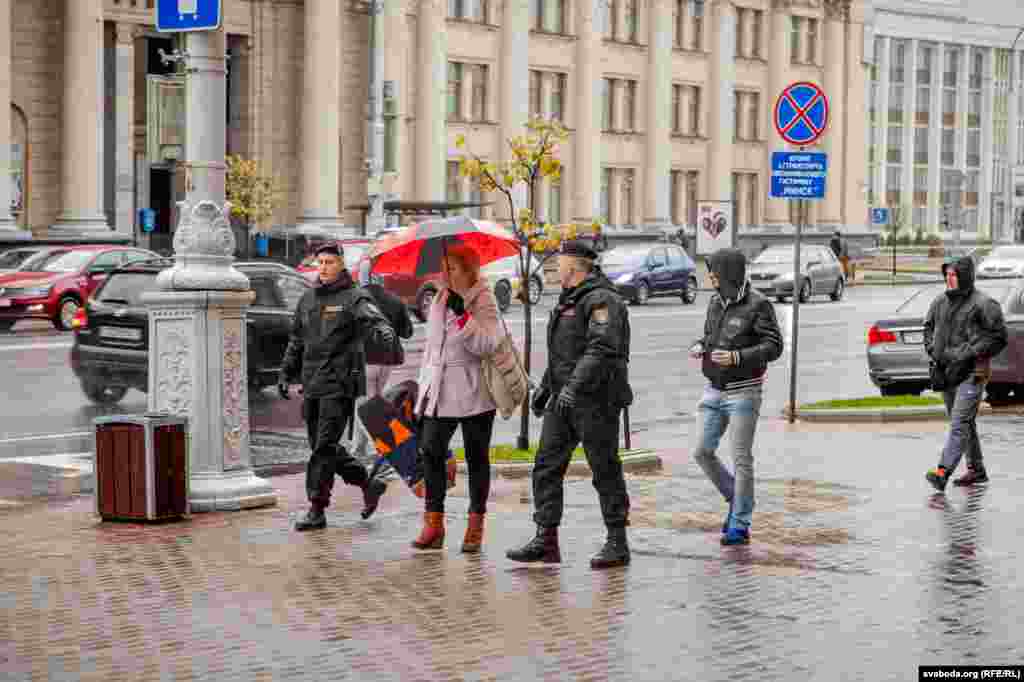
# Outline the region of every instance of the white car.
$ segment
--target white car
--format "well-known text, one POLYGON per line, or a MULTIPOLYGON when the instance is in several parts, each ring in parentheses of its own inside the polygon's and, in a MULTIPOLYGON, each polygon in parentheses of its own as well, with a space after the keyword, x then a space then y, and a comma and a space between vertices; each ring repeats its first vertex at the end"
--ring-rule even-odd
MULTIPOLYGON (((482 271, 492 283, 495 297, 502 313, 510 307, 514 294, 521 286, 520 260, 518 256, 510 256, 485 265, 482 271)), ((529 272, 534 273, 530 277, 529 295, 531 304, 536 305, 540 300, 543 293, 543 278, 542 273, 538 271, 540 261, 531 254, 529 258, 529 272)))
POLYGON ((998 246, 978 264, 977 273, 977 278, 991 278, 1024 277, 1024 246, 998 246))

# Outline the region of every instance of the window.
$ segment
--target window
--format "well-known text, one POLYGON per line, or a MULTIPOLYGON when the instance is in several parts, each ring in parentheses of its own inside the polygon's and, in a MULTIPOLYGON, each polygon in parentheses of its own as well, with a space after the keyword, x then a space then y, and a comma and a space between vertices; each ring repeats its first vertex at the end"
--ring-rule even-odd
POLYGON ((459 202, 461 193, 460 189, 459 162, 455 161, 448 161, 446 165, 446 200, 450 202, 459 202))
POLYGON ((121 251, 108 251, 97 256, 88 269, 105 270, 109 270, 119 266, 122 262, 125 253, 121 251))
POLYGON ((958 48, 951 48, 947 46, 945 54, 945 68, 943 74, 943 86, 954 88, 958 86, 959 63, 960 53, 958 48))
POLYGON ((544 8, 544 4, 543 0, 529 0, 529 20, 531 29, 536 30, 540 30, 542 26, 544 8))
POLYGON ((971 70, 969 80, 969 88, 973 90, 981 89, 982 85, 984 58, 984 54, 979 49, 973 49, 971 57, 971 70))
POLYGON ((930 85, 933 67, 933 63, 934 47, 926 44, 920 46, 919 51, 918 67, 916 77, 916 82, 920 85, 930 85))
POLYGON ((978 206, 978 197, 980 172, 976 170, 966 172, 964 179, 964 200, 963 202, 965 206, 978 206))
POLYGON ((740 174, 736 173, 731 173, 731 191, 730 198, 735 209, 734 221, 736 225, 743 225, 742 214, 742 208, 743 208, 739 202, 740 182, 740 174))
POLYGON ((561 183, 551 182, 549 187, 547 213, 548 213, 548 221, 553 224, 560 224, 562 220, 561 202, 562 203, 561 183))
POLYGON ((671 128, 673 133, 682 133, 682 90, 683 86, 676 84, 672 84, 672 91, 671 128))
POLYGON ((461 104, 462 94, 463 64, 455 62, 448 62, 448 74, 447 93, 448 97, 447 110, 447 116, 449 120, 462 120, 462 108, 461 104))
POLYGON ((688 171, 686 174, 686 201, 687 221, 689 225, 695 226, 697 222, 698 186, 699 178, 699 171, 688 171))
POLYGON ((699 136, 701 133, 701 88, 698 86, 690 86, 688 91, 689 99, 689 114, 688 119, 690 136, 699 136))
POLYGON ((954 126, 956 123, 956 90, 951 88, 944 88, 942 96, 943 100, 942 115, 942 124, 945 126, 954 126))
POLYGON ((955 164, 955 129, 943 129, 941 132, 941 164, 950 166, 955 164))
POLYGON ((928 128, 922 127, 918 127, 914 129, 914 147, 913 151, 915 164, 928 164, 929 154, 929 132, 928 128))
POLYGON ((903 122, 904 102, 904 86, 895 83, 890 85, 888 118, 889 122, 898 124, 903 122))
POLYGON ((746 214, 749 226, 757 224, 758 175, 752 173, 746 175, 746 181, 749 185, 746 197, 747 203, 746 214))
POLYGON ((818 29, 818 20, 810 17, 807 21, 807 54, 805 62, 809 64, 813 64, 817 63, 818 29))
POLYGON ((923 206, 927 205, 928 182, 928 168, 915 168, 913 180, 914 184, 914 204, 918 206, 923 206))
POLYGON ((752 14, 751 41, 751 55, 755 57, 763 57, 762 50, 762 42, 763 10, 751 10, 752 14))
POLYGON ((673 225, 678 225, 682 224, 681 202, 682 190, 682 171, 674 170, 670 172, 670 195, 669 199, 670 215, 670 219, 673 225))
POLYGON ((614 114, 614 96, 613 98, 614 83, 612 79, 604 78, 601 83, 602 123, 602 129, 606 131, 611 130, 615 119, 614 114))
POLYGON ((606 23, 606 33, 605 35, 607 39, 614 40, 618 33, 618 3, 622 0, 608 0, 606 4, 608 20, 606 23))
POLYGON ((620 224, 633 225, 634 207, 634 171, 631 169, 622 171, 621 202, 621 207, 620 224))
POLYGON ((972 91, 968 96, 968 109, 967 124, 969 128, 979 128, 981 119, 981 109, 982 97, 981 93, 972 91))
POLYGON ((686 8, 687 0, 676 0, 674 11, 674 24, 673 28, 674 34, 674 38, 673 43, 676 48, 684 48, 685 22, 687 15, 686 8))
POLYGON ((448 0, 448 16, 451 18, 461 19, 481 23, 486 23, 487 17, 487 0, 448 0))
POLYGON ((545 32, 561 34, 565 32, 565 5, 564 0, 541 0, 542 14, 542 23, 540 27, 545 32))
POLYGON ((917 87, 915 119, 915 123, 923 125, 928 125, 930 120, 930 100, 931 96, 929 87, 925 86, 917 87))
POLYGON ((912 210, 912 225, 915 230, 921 230, 925 229, 927 222, 927 206, 919 205, 915 205, 912 210))
POLYGON ((541 94, 541 72, 536 70, 529 70, 529 109, 531 117, 538 117, 542 116, 541 94))
POLYGON ((966 144, 966 162, 969 167, 980 167, 980 142, 981 134, 980 130, 968 130, 966 144))
POLYGON ((906 49, 906 43, 902 41, 893 41, 892 46, 890 70, 890 81, 894 83, 903 83, 905 75, 906 49))
POLYGON ((550 117, 556 120, 563 121, 565 114, 564 107, 567 77, 566 74, 559 73, 551 74, 552 82, 550 109, 550 117))
POLYGON ((667 259, 666 250, 663 248, 655 248, 650 253, 648 259, 649 264, 654 267, 663 267, 667 265, 667 259))
POLYGON ((612 169, 602 168, 600 199, 600 203, 601 217, 604 223, 611 224, 611 202, 610 191, 612 179, 612 169))
POLYGON ((684 250, 681 248, 676 246, 666 247, 670 267, 677 269, 685 268, 687 264, 687 257, 684 250))
POLYGON ((487 89, 489 68, 485 65, 474 65, 470 67, 472 70, 472 119, 475 121, 483 121, 487 120, 487 89))
POLYGON ((625 34, 624 39, 628 42, 633 43, 637 42, 638 21, 636 0, 621 0, 625 3, 624 12, 625 34))
POLYGON ((898 126, 892 126, 887 129, 887 149, 886 160, 891 163, 900 163, 902 159, 903 127, 898 126))
POLYGON ((901 202, 901 186, 902 168, 899 166, 888 166, 886 169, 886 205, 892 207, 898 207, 901 202))
POLYGON ((791 16, 790 29, 790 56, 792 64, 801 62, 801 30, 802 18, 797 16, 791 16))
POLYGON ((759 131, 760 103, 760 95, 756 92, 752 92, 747 94, 748 113, 750 130, 750 139, 755 141, 760 139, 759 131))
POLYGON ((745 31, 746 27, 745 16, 749 10, 741 7, 736 8, 737 19, 736 23, 735 50, 736 57, 742 57, 747 56, 744 49, 746 41, 745 31))
POLYGON ((623 97, 624 95, 623 111, 625 120, 623 128, 631 131, 636 129, 636 109, 637 81, 631 80, 624 81, 623 97))
POLYGON ((704 2, 696 0, 689 0, 689 4, 691 23, 690 44, 690 48, 694 50, 701 50, 703 45, 703 30, 704 2))
POLYGON ((961 181, 960 172, 955 170, 943 170, 941 176, 941 201, 944 206, 951 206, 955 204, 961 187, 961 181))

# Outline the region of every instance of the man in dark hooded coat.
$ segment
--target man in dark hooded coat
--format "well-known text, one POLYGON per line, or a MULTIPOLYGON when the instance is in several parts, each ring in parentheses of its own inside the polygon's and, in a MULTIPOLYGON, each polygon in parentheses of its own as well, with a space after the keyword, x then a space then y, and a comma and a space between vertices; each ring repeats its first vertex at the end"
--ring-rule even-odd
POLYGON ((931 361, 930 375, 933 389, 943 393, 945 405, 950 418, 950 428, 938 466, 927 472, 926 479, 940 492, 944 491, 949 477, 955 470, 962 456, 967 455, 967 473, 953 483, 959 487, 988 482, 977 431, 976 418, 985 385, 991 376, 990 360, 1007 346, 1008 336, 1000 304, 974 287, 974 261, 968 256, 942 266, 942 273, 946 281, 947 290, 938 296, 929 308, 924 325, 924 344, 931 361))
POLYGON ((698 443, 694 459, 730 505, 722 530, 722 545, 747 544, 754 506, 754 472, 752 446, 762 400, 762 388, 768 363, 780 358, 783 342, 772 304, 749 286, 746 273, 746 257, 738 249, 721 249, 709 257, 710 279, 716 291, 709 302, 703 336, 689 348, 691 357, 701 359, 703 372, 708 382, 698 406, 698 443), (728 426, 733 428, 734 475, 728 471, 715 453, 728 426))

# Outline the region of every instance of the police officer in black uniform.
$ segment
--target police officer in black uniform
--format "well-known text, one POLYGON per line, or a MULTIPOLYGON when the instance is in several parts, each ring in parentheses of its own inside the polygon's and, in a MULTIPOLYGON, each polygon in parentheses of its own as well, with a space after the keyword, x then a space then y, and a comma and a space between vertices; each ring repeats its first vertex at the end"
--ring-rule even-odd
POLYGON ((376 305, 371 295, 355 284, 345 265, 343 252, 340 246, 331 243, 317 250, 319 261, 319 285, 304 293, 297 306, 291 335, 283 360, 278 389, 283 398, 289 399, 289 384, 300 375, 303 388, 303 412, 312 453, 306 470, 306 490, 312 507, 294 526, 300 531, 324 528, 327 524, 324 511, 329 505, 335 474, 363 491, 365 519, 375 508, 387 485, 379 480, 370 481, 367 470, 339 443, 345 427, 354 416, 354 400, 366 393, 366 363, 364 343, 368 341, 386 347, 395 342, 394 330, 376 305))
POLYGON ((592 569, 626 565, 630 560, 625 528, 628 523, 629 501, 618 451, 621 409, 632 402, 627 369, 629 354, 630 330, 626 305, 596 264, 598 253, 584 241, 565 242, 557 262, 563 291, 549 321, 547 333, 549 364, 532 404, 533 412, 543 419, 540 443, 532 475, 537 535, 522 547, 507 551, 507 557, 515 561, 557 563, 561 561, 557 530, 563 514, 563 481, 572 453, 581 441, 592 472, 608 534, 606 544, 591 560, 592 569))

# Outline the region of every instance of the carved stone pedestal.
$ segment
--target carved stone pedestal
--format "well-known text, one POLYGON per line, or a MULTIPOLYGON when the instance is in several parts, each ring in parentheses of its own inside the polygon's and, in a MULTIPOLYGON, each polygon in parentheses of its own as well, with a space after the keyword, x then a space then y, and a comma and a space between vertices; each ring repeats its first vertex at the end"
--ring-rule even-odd
POLYGON ((246 348, 246 311, 254 296, 244 275, 231 266, 235 240, 226 219, 227 209, 219 209, 212 202, 202 201, 191 210, 182 202, 182 218, 174 239, 176 264, 157 277, 158 289, 142 296, 149 310, 149 411, 189 417, 190 508, 194 512, 243 509, 276 504, 276 496, 269 482, 254 475, 250 465, 246 348))

